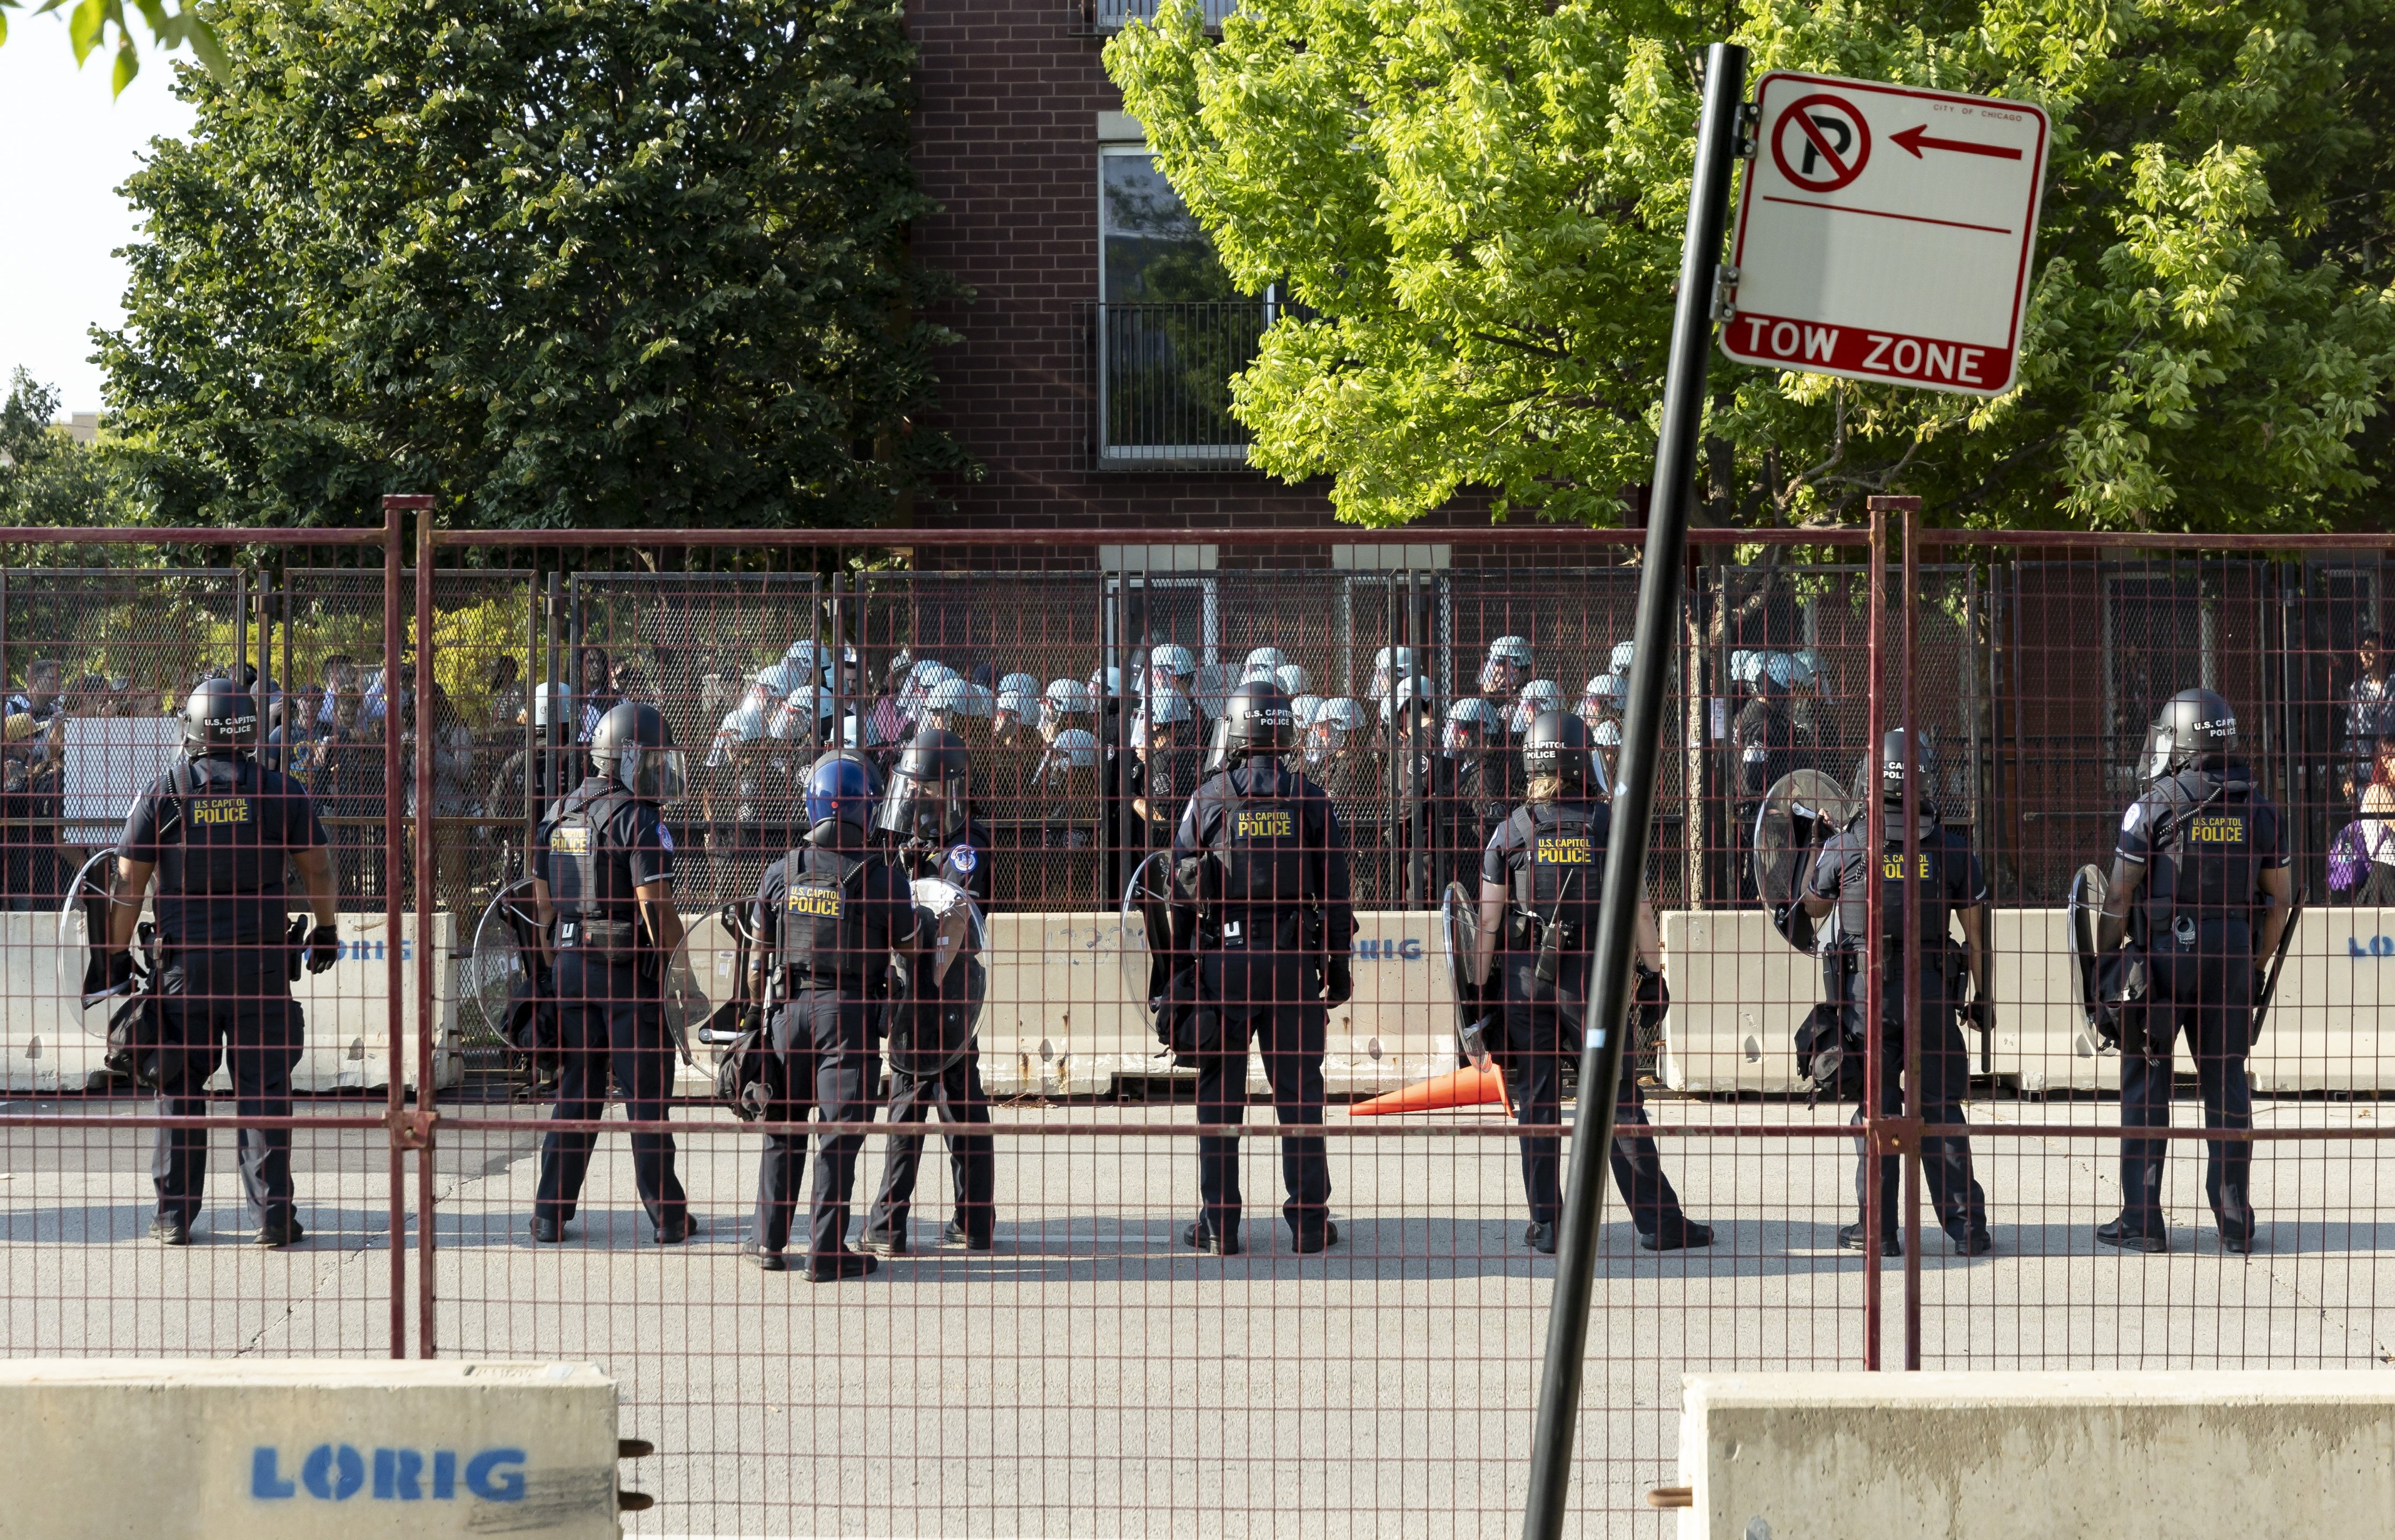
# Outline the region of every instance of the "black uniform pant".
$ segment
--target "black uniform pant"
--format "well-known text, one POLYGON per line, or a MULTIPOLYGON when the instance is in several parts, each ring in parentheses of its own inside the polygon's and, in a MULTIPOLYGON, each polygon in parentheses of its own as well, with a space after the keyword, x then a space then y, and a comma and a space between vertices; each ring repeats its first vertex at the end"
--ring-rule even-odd
MULTIPOLYGON (((1918 1073, 1922 1119, 1929 1124, 1964 1124, 1969 1082, 1969 1057, 1954 1005, 1933 981, 1934 960, 1925 960, 1918 1073)), ((1925 1136, 1920 1144, 1923 1173, 1938 1223, 1951 1237, 1963 1238, 1985 1228, 1985 1198, 1974 1176, 1967 1135, 1925 1136)), ((1883 1117, 1901 1116, 1905 1100, 1901 984, 1885 983, 1880 1048, 1880 1112, 1883 1117)), ((1900 1234, 1900 1158, 1891 1155, 1878 1159, 1883 1238, 1900 1234)), ((1846 975, 1847 997, 1842 1003, 1843 1029, 1849 1037, 1860 1035, 1863 1006, 1859 975, 1846 975)), ((1866 1202, 1871 1158, 1859 1150, 1855 1181, 1859 1220, 1866 1202)), ((1859 1104, 1850 1122, 1861 1124, 1865 1113, 1859 1104)))
MULTIPOLYGON (((283 948, 169 953, 162 976, 159 1114, 173 1117, 204 1117, 209 1109, 204 1087, 223 1056, 232 1085, 238 1117, 289 1117, 293 1110, 290 1073, 299 1055, 305 1029, 299 1009, 289 994, 283 948)), ((209 1137, 205 1128, 161 1127, 155 1134, 152 1173, 161 1215, 193 1219, 202 1206, 209 1137)), ((239 1131, 240 1166, 252 1220, 289 1219, 293 1204, 289 1128, 244 1128, 239 1131)))
MULTIPOLYGON (((1202 1124, 1231 1124, 1244 1122, 1247 1066, 1250 1043, 1260 1047, 1278 1123, 1320 1125, 1325 1096, 1322 1068, 1327 1038, 1327 1009, 1302 994, 1314 980, 1314 963, 1297 953, 1243 953, 1225 965, 1218 953, 1203 965, 1198 1035, 1200 1049, 1197 1115, 1202 1124)), ((1299 1242, 1311 1241, 1325 1230, 1331 1188, 1324 1139, 1298 1135, 1281 1139, 1285 1217, 1299 1242)), ((1237 1136, 1201 1135, 1198 1141, 1201 1220, 1217 1236, 1236 1236, 1243 1207, 1237 1136)))
POLYGON ((954 1191, 953 1223, 975 1244, 988 1241, 994 1233, 995 1143, 988 1134, 961 1131, 989 1124, 988 1102, 978 1071, 978 1052, 969 1049, 960 1059, 936 1077, 893 1073, 887 1117, 893 1126, 880 1189, 868 1215, 865 1234, 869 1241, 905 1236, 926 1135, 896 1132, 899 1127, 923 1125, 935 1107, 943 1118, 954 1191))
MULTIPOLYGON (((1507 969, 1511 989, 1504 1011, 1503 1067, 1519 1123, 1554 1125, 1560 1121, 1562 1073, 1568 1057, 1577 1062, 1581 1042, 1582 1002, 1558 998, 1553 986, 1523 981, 1527 967, 1507 969)), ((1647 1124, 1642 1098, 1626 1056, 1615 1098, 1615 1135, 1608 1157, 1613 1183, 1639 1235, 1674 1234, 1686 1221, 1677 1195, 1662 1170, 1658 1148, 1651 1136, 1621 1131, 1647 1124)), ((1559 1175, 1561 1139, 1550 1135, 1519 1138, 1522 1175, 1531 1222, 1545 1225, 1559 1222, 1562 1201, 1559 1175)))
MULTIPOLYGON (((554 1117, 561 1120, 597 1120, 605 1114, 609 1072, 624 1096, 628 1115, 636 1122, 663 1122, 668 1116, 675 1052, 666 1031, 659 982, 643 976, 631 963, 578 949, 559 952, 554 973, 558 1002, 560 1070, 554 1117)), ((544 1140, 536 1199, 536 1215, 562 1223, 574 1215, 597 1136, 595 1132, 552 1131, 544 1140)), ((670 1134, 635 1131, 631 1136, 636 1188, 650 1220, 658 1227, 686 1215, 686 1198, 674 1172, 675 1145, 670 1134)))
MULTIPOLYGON (((767 1112, 772 1122, 801 1122, 811 1106, 820 1122, 869 1122, 878 1095, 879 1057, 872 1029, 878 1006, 860 992, 806 989, 774 1016, 773 1042, 782 1068, 783 1099, 767 1112)), ((810 1244, 814 1256, 827 1260, 844 1250, 857 1158, 865 1138, 860 1133, 818 1135, 810 1244)), ((767 1250, 779 1251, 788 1243, 805 1163, 806 1134, 768 1134, 759 1173, 754 1239, 767 1250)))
MULTIPOLYGON (((2125 1127, 2167 1127, 2171 1118, 2175 1040, 2184 1029, 2193 1054, 2207 1129, 2243 1130, 2252 1127, 2250 1087, 2245 1071, 2252 1017, 2253 958, 2250 928, 2243 920, 2198 925, 2191 947, 2179 949, 2165 931, 2148 950, 2149 996, 2130 1006, 2123 1025, 2122 1113, 2125 1127)), ((2134 1232, 2159 1233, 2163 1228, 2161 1189, 2167 1141, 2124 1139, 2122 1146, 2123 1220, 2134 1232)), ((2253 1222, 2249 1198, 2252 1148, 2247 1141, 2207 1140, 2206 1194, 2217 1223, 2233 1233, 2250 1229, 2253 1222)))

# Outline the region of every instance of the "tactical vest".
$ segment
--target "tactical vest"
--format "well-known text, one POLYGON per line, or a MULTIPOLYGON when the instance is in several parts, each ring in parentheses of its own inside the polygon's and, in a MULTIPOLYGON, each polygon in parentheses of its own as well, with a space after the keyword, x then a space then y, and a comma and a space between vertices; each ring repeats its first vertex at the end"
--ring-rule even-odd
POLYGON ((2177 914, 2189 913, 2199 922, 2247 918, 2257 889, 2260 859, 2256 851, 2256 812, 2250 781, 2227 778, 2214 771, 2198 769, 2182 772, 2155 788, 2167 790, 2169 804, 2151 831, 2151 868, 2148 886, 2154 919, 2166 923, 2177 914))
POLYGON ((863 852, 845 852, 810 844, 792 849, 784 858, 785 890, 780 925, 782 962, 791 994, 808 987, 845 986, 861 989, 872 981, 878 960, 868 955, 860 875, 876 856, 863 852))
MULTIPOLYGON (((1949 922, 1949 863, 1954 859, 1938 824, 1928 819, 1917 844, 1912 875, 1908 880, 1900 816, 1887 818, 1889 831, 1877 863, 1879 870, 1883 969, 1900 969, 1908 923, 1918 923, 1925 955, 1955 949, 1949 922)), ((1868 933, 1867 889, 1858 883, 1841 896, 1837 912, 1840 949, 1859 951, 1868 933)))
POLYGON ((559 919, 558 945, 562 949, 614 951, 632 949, 637 943, 637 909, 628 853, 610 843, 610 827, 620 810, 633 800, 619 788, 610 787, 593 795, 579 787, 558 803, 549 830, 549 883, 559 919))
POLYGON ((1292 909, 1312 903, 1317 896, 1311 892, 1300 802, 1282 793, 1286 779, 1277 765, 1260 762, 1248 769, 1251 782, 1268 789, 1260 795, 1242 795, 1237 790, 1236 770, 1224 775, 1225 797, 1212 853, 1219 870, 1224 905, 1292 909))
POLYGON ((1582 803, 1528 803, 1510 816, 1520 845, 1512 869, 1511 899, 1519 944, 1526 947, 1541 945, 1548 923, 1564 925, 1563 948, 1581 951, 1589 945, 1598 908, 1606 841, 1597 809, 1582 803))
POLYGON ((172 843, 162 839, 156 874, 160 895, 196 897, 258 895, 284 892, 283 869, 286 852, 263 846, 262 776, 258 765, 246 760, 213 756, 176 765, 168 773, 165 789, 176 832, 172 843))

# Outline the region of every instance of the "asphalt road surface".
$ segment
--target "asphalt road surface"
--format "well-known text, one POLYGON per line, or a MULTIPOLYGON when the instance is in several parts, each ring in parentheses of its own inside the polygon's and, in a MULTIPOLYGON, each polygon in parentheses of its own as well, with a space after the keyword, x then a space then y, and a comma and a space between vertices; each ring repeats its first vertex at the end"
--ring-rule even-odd
MULTIPOLYGON (((528 1109, 464 1107, 508 1127, 444 1132, 435 1153, 434 1281, 441 1355, 597 1361, 623 1386, 623 1431, 655 1440, 659 1454, 628 1468, 659 1506, 629 1521, 634 1533, 765 1535, 1508 1535, 1515 1532, 1553 1262, 1526 1251, 1515 1148, 1493 1116, 1472 1136, 1337 1136, 1330 1148, 1342 1245, 1317 1257, 1291 1252, 1270 1142, 1245 1147, 1248 1255, 1201 1259, 1177 1243, 1196 1201, 1188 1107, 1027 1105, 999 1113, 1044 1131, 999 1142, 999 1245, 987 1255, 935 1249, 948 1198, 943 1148, 927 1148, 913 1254, 863 1281, 826 1287, 741 1265, 760 1141, 727 1117, 690 1109, 679 1164, 705 1233, 680 1249, 652 1244, 621 1135, 603 1136, 569 1242, 535 1251, 525 1230, 538 1153, 528 1109)), ((2119 1205, 2113 1146, 2092 1137, 2002 1135, 2005 1125, 2112 1122, 2111 1103, 1975 1104, 1996 1255, 1966 1262, 1931 1227, 1921 1274, 1924 1366, 1982 1369, 2369 1366, 2395 1350, 2395 1271, 2383 1257, 2380 1142, 2265 1143, 2255 1187, 2266 1248, 2248 1259, 2222 1253, 2204 1205, 2201 1144, 2177 1143, 2168 1174, 2172 1253, 2125 1256, 2097 1246, 2092 1229, 2119 1205)), ((389 1146, 379 1129, 302 1131, 295 1158, 307 1243, 284 1254, 249 1247, 230 1134, 218 1134, 208 1210, 188 1252, 150 1241, 147 1130, 0 1127, 0 1301, 14 1355, 363 1356, 390 1349, 389 1146)), ((1666 1138, 1663 1159, 1690 1213, 1716 1227, 1709 1251, 1644 1254, 1610 1193, 1579 1454, 1583 1533, 1667 1534, 1642 1494, 1674 1480, 1679 1376, 1686 1371, 1859 1368, 1864 1340, 1863 1259, 1835 1248, 1834 1227, 1853 1217, 1853 1147, 1845 1137, 1666 1138)), ((1846 1109, 1656 1100, 1658 1120, 1832 1127, 1846 1109)), ((2256 1109, 2259 1127, 2375 1128, 2376 1104, 2276 1100, 2256 1109)), ((1890 1259, 1885 1283, 1886 1363, 1903 1363, 1902 1263, 1890 1259)), ((856 1226, 883 1165, 878 1137, 861 1163, 856 1226)), ((324 1115, 374 1115, 378 1103, 303 1103, 324 1115)), ((77 1103, 14 1101, 6 1112, 95 1110, 77 1103)))

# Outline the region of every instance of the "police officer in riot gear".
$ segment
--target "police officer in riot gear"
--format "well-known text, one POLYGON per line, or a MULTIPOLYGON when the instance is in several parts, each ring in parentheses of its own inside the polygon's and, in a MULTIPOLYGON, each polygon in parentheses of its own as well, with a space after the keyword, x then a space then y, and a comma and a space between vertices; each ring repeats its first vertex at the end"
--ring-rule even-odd
MULTIPOLYGON (((552 938, 562 1065, 555 1118, 594 1121, 603 1115, 610 1072, 634 1122, 663 1122, 668 1115, 674 1071, 662 997, 670 962, 683 940, 683 927, 672 899, 675 851, 658 808, 680 798, 687 781, 684 764, 664 715, 649 704, 618 700, 597 722, 590 732, 589 777, 547 809, 535 835, 533 868, 537 922, 552 938)), ((536 1243, 558 1243, 576 1211, 596 1135, 557 1130, 544 1139, 531 1231, 536 1243)), ((631 1134, 636 1187, 658 1244, 678 1244, 695 1232, 674 1167, 675 1143, 667 1133, 631 1134)))
MULTIPOLYGON (((957 1131, 989 1122, 988 1100, 979 1075, 977 1048, 970 1046, 957 1061, 934 1077, 894 1070, 887 1109, 891 1133, 881 1187, 868 1214, 863 1240, 867 1250, 888 1257, 907 1251, 907 1222, 925 1136, 894 1131, 901 1125, 921 1125, 936 1105, 946 1125, 955 1208, 944 1233, 945 1243, 976 1251, 991 1250, 994 1231, 994 1142, 987 1134, 957 1131)), ((900 759, 880 808, 878 829, 897 841, 896 853, 903 877, 938 879, 964 892, 986 914, 991 895, 991 837, 971 805, 971 761, 962 739, 944 730, 926 728, 900 759)))
MULTIPOLYGON (((1529 798, 1502 823, 1484 846, 1478 891, 1479 922, 1474 975, 1489 1004, 1502 1004, 1502 1054, 1518 1117, 1524 1124, 1555 1124, 1560 1119, 1561 1075, 1567 1055, 1576 1055, 1583 1040, 1593 941, 1610 823, 1609 806, 1595 800, 1588 726, 1577 716, 1548 710, 1534 720, 1524 734, 1522 760, 1529 798), (1502 962, 1502 977, 1490 979, 1491 967, 1502 962)), ((1618 1086, 1611 1171, 1644 1250, 1663 1251, 1709 1245, 1713 1231, 1684 1215, 1651 1137, 1618 1132, 1647 1122, 1634 1077, 1624 1072, 1618 1086)), ((1559 1139, 1551 1135, 1520 1139, 1523 1175, 1530 1219, 1524 1243, 1543 1254, 1555 1253, 1560 1216, 1559 1139)), ((1639 965, 1660 967, 1662 949, 1652 915, 1642 897, 1635 924, 1639 965)))
MULTIPOLYGON (((1185 1023, 1191 1041, 1171 1045, 1198 1060, 1198 1117, 1200 1123, 1229 1124, 1243 1120, 1249 1042, 1259 1042, 1279 1123, 1320 1123, 1328 1010, 1351 999, 1353 916, 1345 834, 1323 790, 1282 762, 1293 737, 1288 698, 1274 681, 1258 678, 1230 694, 1217 729, 1211 773, 1190 799, 1173 843, 1172 989, 1196 1009, 1171 1016, 1185 1023)), ((1283 1138, 1284 1214, 1298 1252, 1311 1255, 1337 1242, 1338 1233, 1329 1215, 1330 1183, 1324 1142, 1317 1136, 1283 1138)), ((1242 1250, 1237 1137, 1199 1138, 1200 1213, 1181 1239, 1199 1251, 1229 1255, 1242 1250)))
MULTIPOLYGON (((909 1001, 919 925, 906 878, 885 855, 869 830, 875 804, 867 768, 854 758, 831 753, 815 762, 804 799, 810 826, 805 842, 765 870, 752 914, 761 986, 755 998, 778 997, 771 1035, 779 1064, 778 1098, 767 1115, 774 1122, 802 1122, 811 1104, 820 1122, 869 1122, 879 1082, 878 1017, 883 1000, 909 1001)), ((813 1282, 830 1282, 871 1274, 880 1265, 872 1255, 849 1250, 845 1240, 861 1134, 827 1134, 818 1138, 807 1275, 813 1282)), ((769 1134, 761 1162, 754 1232, 742 1249, 747 1260, 767 1271, 782 1271, 806 1154, 804 1134, 769 1134)))
MULTIPOLYGON (((2251 1100, 2244 1063, 2251 1043, 2257 959, 2273 954, 2290 913, 2291 881, 2281 817, 2234 755, 2239 738, 2233 707, 2210 690, 2190 689, 2174 696, 2153 722, 2145 772, 2151 784, 2123 817, 2097 944, 2107 954, 2127 940, 2146 960, 2148 993, 2123 1010, 2122 1122, 2133 1127, 2163 1127, 2170 1122, 2174 1041, 2184 1029, 2194 1055, 2207 1128, 2240 1131, 2251 1127, 2251 1100)), ((2124 1140, 2122 1146, 2123 1211, 2096 1232, 2100 1242, 2126 1250, 2159 1253, 2169 1249, 2161 1193, 2165 1141, 2124 1140)), ((2223 1246, 2234 1254, 2251 1253, 2258 1236, 2250 1200, 2251 1148, 2243 1141, 2208 1141, 2206 1191, 2223 1246)))
MULTIPOLYGON (((1935 1125, 1965 1123, 1970 1064, 1957 1013, 1969 1014, 1982 1031, 1994 1026, 1983 929, 1987 882, 1965 833, 1941 823, 1933 794, 1937 763, 1925 741, 1916 754, 1905 731, 1886 733, 1876 770, 1868 757, 1859 765, 1853 788, 1857 802, 1876 792, 1882 798, 1884 844, 1875 864, 1866 846, 1868 817, 1859 812, 1846 828, 1825 842, 1805 880, 1802 903, 1807 916, 1836 916, 1820 945, 1836 964, 1826 971, 1837 993, 1844 1038, 1862 1039, 1865 982, 1859 974, 1868 933, 1868 886, 1876 864, 1881 883, 1881 1111, 1899 1116, 1903 1109, 1904 940, 1908 924, 1920 926, 1920 1104, 1923 1120, 1935 1125), (1915 776, 1917 866, 1905 871, 1904 781, 1908 760, 1915 776), (1976 996, 1966 1006, 1961 988, 1967 975, 1976 996), (1963 937, 1958 949, 1952 932, 1958 923, 1963 937)), ((1938 1219, 1959 1255, 1977 1255, 1991 1250, 1982 1189, 1975 1180, 1967 1136, 1924 1136, 1920 1158, 1938 1219)), ((1879 1159, 1881 1255, 1899 1255, 1899 1161, 1892 1154, 1879 1159)), ((1861 1251, 1870 1243, 1860 1217, 1837 1232, 1842 1246, 1861 1251)), ((1872 1160, 1866 1153, 1859 1162, 1856 1182, 1859 1209, 1864 1204, 1872 1160)))
MULTIPOLYGON (((133 978, 132 943, 146 887, 156 878, 159 1113, 194 1118, 206 1113, 205 1083, 225 1053, 239 1116, 279 1119, 292 1112, 290 1073, 300 1054, 305 1024, 288 989, 302 961, 310 972, 323 973, 339 958, 334 888, 326 835, 300 782, 255 763, 258 702, 228 679, 211 679, 193 689, 183 709, 183 753, 135 801, 121 836, 107 939, 109 982, 119 987, 133 978), (287 913, 285 861, 299 872, 315 920, 297 957, 287 913)), ((240 1161, 257 1244, 284 1248, 304 1237, 295 1211, 288 1128, 240 1130, 240 1161)), ((153 1144, 152 1178, 158 1204, 150 1233, 166 1245, 186 1245, 203 1201, 208 1135, 205 1129, 161 1127, 153 1144)))

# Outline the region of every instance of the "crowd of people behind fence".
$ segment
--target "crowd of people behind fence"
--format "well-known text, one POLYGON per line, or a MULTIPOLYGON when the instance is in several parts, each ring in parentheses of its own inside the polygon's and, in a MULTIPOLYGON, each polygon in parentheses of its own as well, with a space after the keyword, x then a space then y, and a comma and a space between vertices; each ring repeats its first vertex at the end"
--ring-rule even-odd
MULTIPOLYGON (((669 816, 683 849, 713 866, 712 897, 738 897, 761 860, 794 843, 803 771, 823 748, 847 745, 886 763, 921 724, 946 725, 973 748, 978 804, 1006 848, 1048 855, 1018 865, 1025 901, 1084 908, 1118 872, 1092 853, 1161 843, 1194 778, 1225 696, 1245 679, 1271 677, 1296 704, 1301 764, 1330 791, 1355 842, 1360 897, 1378 905, 1425 906, 1478 850, 1514 790, 1513 749, 1539 709, 1573 710, 1594 733, 1609 790, 1618 762, 1632 644, 1615 644, 1580 686, 1539 675, 1537 653, 1524 637, 1494 641, 1465 687, 1441 693, 1437 662, 1404 647, 1380 648, 1358 697, 1269 645, 1214 660, 1178 642, 1125 650, 1123 664, 1044 679, 1002 658, 935 657, 904 647, 871 657, 800 641, 762 668, 730 664, 737 641, 709 652, 617 657, 602 645, 581 646, 554 686, 529 683, 516 652, 466 654, 469 705, 434 682, 422 721, 412 664, 389 690, 377 659, 334 653, 314 658, 304 682, 264 681, 261 760, 306 783, 332 836, 342 907, 378 909, 392 881, 412 906, 406 866, 385 838, 386 712, 398 702, 402 818, 416 820, 418 746, 430 754, 440 902, 475 905, 520 868, 524 828, 580 771, 574 751, 618 699, 658 705, 699 762, 692 793, 669 816)), ((88 849, 61 839, 66 724, 73 719, 168 717, 201 679, 230 676, 256 688, 256 668, 202 665, 147 683, 36 655, 7 694, 0 751, 0 903, 16 909, 54 908, 88 849)), ((1730 690, 1711 732, 1735 757, 1730 826, 1744 835, 1766 790, 1800 765, 1843 768, 1858 750, 1859 726, 1831 705, 1824 669, 1809 649, 1734 651, 1730 690)), ((2395 689, 2380 636, 2365 630, 2342 694, 2334 782, 2349 813, 2329 856, 2332 900, 2395 905, 2395 689)), ((1752 902, 1751 876, 1738 861, 1740 898, 1752 902)))

